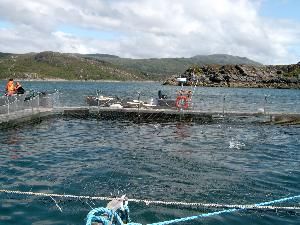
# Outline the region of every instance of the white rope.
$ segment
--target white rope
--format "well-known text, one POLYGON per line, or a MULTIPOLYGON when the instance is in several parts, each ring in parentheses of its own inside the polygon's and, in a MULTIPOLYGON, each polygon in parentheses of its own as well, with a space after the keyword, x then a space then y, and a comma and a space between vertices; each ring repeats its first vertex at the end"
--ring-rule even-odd
MULTIPOLYGON (((288 206, 289 207, 273 206, 257 206, 253 204, 243 205, 237 205, 239 204, 232 205, 226 204, 204 203, 180 202, 174 201, 162 201, 135 199, 128 199, 129 202, 141 203, 145 203, 147 205, 151 204, 164 205, 190 206, 202 207, 211 208, 229 208, 250 209, 258 209, 279 210, 300 210, 300 207, 288 206)), ((49 197, 53 199, 53 197, 65 198, 82 199, 97 200, 110 201, 115 199, 117 199, 112 197, 84 196, 59 194, 55 194, 36 192, 28 192, 16 191, 6 190, 0 189, 0 193, 14 194, 23 195, 28 195, 45 197, 49 197)))
POLYGON ((61 208, 56 201, 52 196, 49 196, 54 202, 58 209, 62 212, 62 209, 61 208))

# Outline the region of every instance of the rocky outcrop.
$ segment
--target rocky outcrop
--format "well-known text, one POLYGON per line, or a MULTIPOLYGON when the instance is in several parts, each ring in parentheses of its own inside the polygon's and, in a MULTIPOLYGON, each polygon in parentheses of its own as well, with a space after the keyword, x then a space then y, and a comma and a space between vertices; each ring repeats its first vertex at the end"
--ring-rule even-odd
MULTIPOLYGON (((255 66, 251 65, 216 65, 194 66, 187 69, 180 77, 187 78, 187 83, 184 85, 192 85, 212 87, 236 87, 271 88, 300 88, 300 63, 296 63, 298 64, 286 65, 255 66)), ((178 81, 175 79, 179 76, 173 76, 164 82, 165 85, 179 85, 178 81)))

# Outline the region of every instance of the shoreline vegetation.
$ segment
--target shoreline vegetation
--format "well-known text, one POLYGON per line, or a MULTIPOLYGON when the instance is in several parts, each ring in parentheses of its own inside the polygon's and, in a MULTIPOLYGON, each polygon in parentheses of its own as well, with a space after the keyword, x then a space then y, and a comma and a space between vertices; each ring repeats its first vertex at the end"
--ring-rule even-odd
POLYGON ((0 52, 0 80, 6 80, 10 78, 22 81, 48 81, 54 82, 75 81, 104 82, 160 82, 165 85, 179 85, 175 78, 180 77, 188 78, 186 85, 194 85, 208 87, 236 87, 259 88, 289 88, 300 89, 300 63, 288 65, 264 65, 246 58, 242 57, 220 54, 203 56, 199 55, 189 58, 138 59, 122 58, 113 55, 103 54, 78 54, 51 52, 47 52, 20 54, 3 53, 0 52))
MULTIPOLYGON (((137 82, 148 83, 154 83, 159 81, 145 80, 137 80, 139 81, 133 80, 127 80, 123 81, 117 80, 101 80, 103 79, 95 80, 76 80, 58 79, 53 78, 37 79, 21 79, 15 78, 14 80, 22 82, 32 82, 30 81, 37 82, 72 82, 93 82, 106 83, 104 82, 111 83, 128 82, 139 83, 137 82)), ((0 81, 2 81, 6 82, 8 80, 6 79, 0 79, 0 81)))

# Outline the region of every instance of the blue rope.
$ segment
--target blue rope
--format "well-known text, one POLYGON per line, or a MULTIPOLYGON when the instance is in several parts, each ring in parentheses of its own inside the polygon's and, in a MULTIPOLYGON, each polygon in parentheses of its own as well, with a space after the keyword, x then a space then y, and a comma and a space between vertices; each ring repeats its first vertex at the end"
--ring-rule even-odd
MULTIPOLYGON (((110 209, 102 207, 98 208, 96 208, 92 210, 88 213, 86 221, 86 225, 91 225, 93 221, 94 222, 97 221, 102 223, 104 225, 124 225, 124 224, 118 213, 110 209), (95 215, 95 214, 99 214, 100 215, 95 215), (107 215, 105 216, 102 215, 107 215)), ((128 223, 125 225, 141 225, 143 224, 135 223, 128 223)), ((129 208, 125 208, 128 210, 129 212, 129 208)))
MULTIPOLYGON (((239 208, 235 209, 230 209, 219 211, 208 213, 202 214, 195 216, 188 217, 177 219, 166 221, 156 223, 148 224, 149 225, 163 225, 175 223, 187 221, 196 219, 201 218, 213 216, 218 215, 225 213, 229 213, 237 211, 243 210, 246 208, 239 208)), ((283 198, 276 200, 265 202, 255 204, 254 206, 262 206, 269 205, 277 203, 279 203, 296 199, 296 198, 300 198, 300 194, 296 196, 283 198)))
POLYGON ((91 225, 93 221, 98 220, 96 221, 101 221, 104 225, 108 225, 113 215, 113 212, 110 210, 106 208, 100 207, 101 208, 96 208, 92 210, 88 213, 87 218, 86 225, 91 225), (95 214, 97 213, 102 214, 106 214, 107 216, 107 218, 105 218, 101 216, 96 216, 95 214))

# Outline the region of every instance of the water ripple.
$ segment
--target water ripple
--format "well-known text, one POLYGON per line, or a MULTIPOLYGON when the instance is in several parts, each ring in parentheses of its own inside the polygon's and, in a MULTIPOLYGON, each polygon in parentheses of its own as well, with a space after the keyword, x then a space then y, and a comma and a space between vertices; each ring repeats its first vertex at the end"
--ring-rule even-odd
MULTIPOLYGON (((253 203, 299 194, 300 136, 299 127, 267 126, 252 125, 208 124, 169 123, 161 124, 137 124, 126 121, 103 121, 61 118, 54 120, 48 120, 34 126, 26 126, 21 130, 2 131, 0 136, 1 149, 0 176, 1 188, 16 190, 105 196, 126 193, 129 197, 173 201, 210 202, 235 204, 253 203)), ((4 214, 0 218, 6 224, 17 224, 17 218, 21 217, 30 224, 82 224, 89 207, 86 203, 60 201, 64 212, 61 216, 51 199, 38 199, 31 197, 7 198, 1 194, 2 201, 0 210, 4 214)), ((269 212, 242 212, 204 220, 204 224, 298 224, 299 216, 269 212)), ((206 212, 204 208, 200 210, 137 205, 133 204, 131 210, 135 221, 147 223, 206 212)), ((188 224, 198 224, 197 220, 188 224)))

